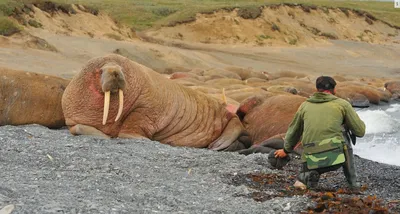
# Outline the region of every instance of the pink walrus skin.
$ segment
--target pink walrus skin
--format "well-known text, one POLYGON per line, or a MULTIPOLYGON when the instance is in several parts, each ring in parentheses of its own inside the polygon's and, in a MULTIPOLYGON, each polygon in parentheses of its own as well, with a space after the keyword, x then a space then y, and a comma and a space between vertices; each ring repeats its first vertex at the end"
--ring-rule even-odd
POLYGON ((106 137, 135 138, 146 138, 174 146, 181 146, 201 148, 208 148, 214 150, 237 151, 245 146, 237 139, 245 133, 244 129, 239 119, 235 114, 230 112, 218 100, 169 80, 149 68, 118 55, 111 54, 107 56, 91 59, 71 81, 63 94, 62 106, 67 125, 71 133, 75 135, 94 135, 106 137))

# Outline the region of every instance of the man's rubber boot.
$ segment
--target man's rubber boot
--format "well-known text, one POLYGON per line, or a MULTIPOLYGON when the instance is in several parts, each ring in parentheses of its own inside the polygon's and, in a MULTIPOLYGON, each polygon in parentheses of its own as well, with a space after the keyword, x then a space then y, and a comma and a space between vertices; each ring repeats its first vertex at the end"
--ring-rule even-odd
POLYGON ((320 175, 317 171, 313 170, 312 170, 305 172, 301 172, 298 177, 298 180, 305 184, 306 184, 307 188, 316 188, 318 184, 320 176, 320 175))
POLYGON ((355 168, 354 161, 353 149, 350 146, 347 151, 348 151, 348 158, 347 158, 345 163, 343 166, 343 171, 350 188, 353 189, 359 189, 361 186, 359 182, 357 182, 357 176, 355 168))
POLYGON ((312 169, 309 173, 308 181, 307 182, 307 186, 310 188, 315 188, 317 187, 320 176, 320 175, 317 171, 313 170, 312 169))

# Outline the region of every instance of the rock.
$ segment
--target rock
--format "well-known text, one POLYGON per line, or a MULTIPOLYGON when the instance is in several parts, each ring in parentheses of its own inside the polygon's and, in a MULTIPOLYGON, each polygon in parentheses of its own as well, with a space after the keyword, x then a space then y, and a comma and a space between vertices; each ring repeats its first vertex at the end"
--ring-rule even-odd
POLYGON ((8 205, 4 207, 0 210, 0 214, 9 214, 14 210, 15 206, 13 204, 9 204, 11 205, 8 205))

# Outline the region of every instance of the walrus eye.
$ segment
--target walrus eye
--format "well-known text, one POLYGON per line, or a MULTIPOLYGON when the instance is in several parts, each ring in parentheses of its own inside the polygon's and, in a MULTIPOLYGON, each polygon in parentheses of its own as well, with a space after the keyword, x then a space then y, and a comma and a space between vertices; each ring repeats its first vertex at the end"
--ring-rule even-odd
POLYGON ((104 69, 102 68, 98 69, 97 71, 100 76, 101 78, 104 72, 104 69))

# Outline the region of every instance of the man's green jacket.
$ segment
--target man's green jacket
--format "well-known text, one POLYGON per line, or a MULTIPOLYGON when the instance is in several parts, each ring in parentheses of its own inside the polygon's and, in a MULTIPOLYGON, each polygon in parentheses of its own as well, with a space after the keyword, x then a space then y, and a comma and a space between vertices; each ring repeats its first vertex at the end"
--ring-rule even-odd
MULTIPOLYGON (((285 140, 284 149, 286 153, 291 152, 296 144, 301 141, 304 149, 313 144, 317 144, 322 141, 328 139, 332 139, 334 138, 344 142, 344 138, 342 132, 342 125, 346 124, 349 129, 358 137, 364 136, 365 132, 365 125, 353 108, 350 103, 345 100, 328 93, 320 92, 316 92, 301 105, 295 115, 286 133, 285 140)), ((303 151, 302 160, 306 161, 305 156, 303 151)))

